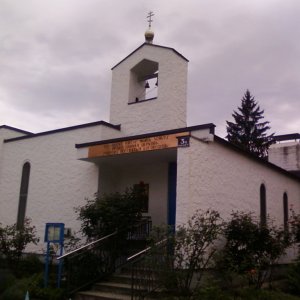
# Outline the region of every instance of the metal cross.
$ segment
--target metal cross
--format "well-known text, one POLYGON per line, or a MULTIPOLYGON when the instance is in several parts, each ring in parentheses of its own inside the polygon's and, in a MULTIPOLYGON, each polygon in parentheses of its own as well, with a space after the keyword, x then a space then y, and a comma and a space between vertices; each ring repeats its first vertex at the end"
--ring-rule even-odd
POLYGON ((151 11, 150 11, 147 16, 148 20, 147 22, 149 23, 149 29, 151 29, 151 23, 153 22, 152 18, 154 15, 155 14, 151 11))

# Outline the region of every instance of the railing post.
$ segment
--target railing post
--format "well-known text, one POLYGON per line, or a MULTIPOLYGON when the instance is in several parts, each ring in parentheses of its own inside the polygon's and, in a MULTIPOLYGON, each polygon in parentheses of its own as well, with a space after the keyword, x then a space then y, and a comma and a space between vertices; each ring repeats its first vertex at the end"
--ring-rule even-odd
POLYGON ((134 298, 134 263, 129 264, 131 265, 131 300, 135 299, 134 298))

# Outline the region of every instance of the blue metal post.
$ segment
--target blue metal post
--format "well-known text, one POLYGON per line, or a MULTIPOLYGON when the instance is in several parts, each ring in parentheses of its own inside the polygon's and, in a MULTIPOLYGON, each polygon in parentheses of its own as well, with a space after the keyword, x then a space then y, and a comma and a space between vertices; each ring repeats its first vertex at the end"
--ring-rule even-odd
POLYGON ((49 260, 50 248, 50 244, 51 243, 47 242, 47 248, 45 260, 45 264, 44 281, 44 287, 46 288, 48 286, 49 270, 49 260))

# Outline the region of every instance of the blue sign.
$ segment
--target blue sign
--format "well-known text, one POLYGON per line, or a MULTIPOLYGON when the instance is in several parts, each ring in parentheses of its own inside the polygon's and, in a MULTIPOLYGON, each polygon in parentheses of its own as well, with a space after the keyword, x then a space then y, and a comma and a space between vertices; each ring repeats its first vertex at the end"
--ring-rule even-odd
POLYGON ((64 223, 46 223, 45 234, 45 242, 49 242, 60 243, 64 238, 64 223))
MULTIPOLYGON (((48 284, 49 274, 49 269, 50 247, 50 243, 57 244, 59 245, 60 255, 61 256, 63 252, 64 240, 64 223, 46 223, 45 230, 45 236, 44 240, 47 245, 47 250, 45 260, 45 266, 44 281, 44 285, 46 288, 48 284)), ((62 261, 60 261, 58 265, 57 284, 58 289, 60 286, 61 277, 62 269, 62 261)))
POLYGON ((188 136, 184 136, 180 137, 177 137, 178 141, 178 147, 189 147, 190 145, 189 140, 190 142, 190 137, 188 136))

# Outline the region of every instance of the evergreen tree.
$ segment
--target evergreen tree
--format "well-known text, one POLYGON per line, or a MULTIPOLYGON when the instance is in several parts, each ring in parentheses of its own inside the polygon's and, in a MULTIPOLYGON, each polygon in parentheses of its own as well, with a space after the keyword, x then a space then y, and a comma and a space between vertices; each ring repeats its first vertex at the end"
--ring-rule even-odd
POLYGON ((254 154, 262 158, 266 158, 268 154, 268 149, 271 144, 274 143, 273 134, 269 135, 268 136, 266 132, 270 129, 268 121, 262 122, 261 121, 264 117, 264 110, 260 110, 259 106, 251 94, 249 90, 247 90, 242 99, 241 107, 238 107, 238 113, 236 110, 232 115, 235 122, 231 122, 227 121, 227 137, 228 141, 232 143, 245 150, 249 151, 254 154))

